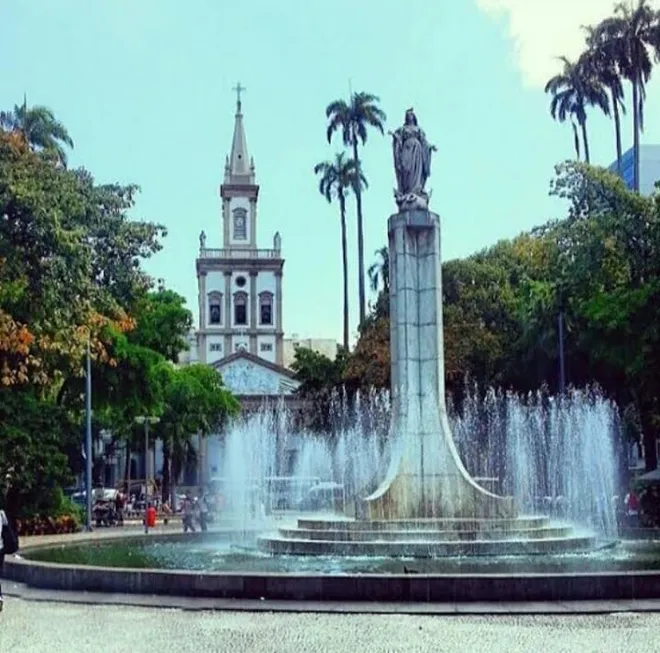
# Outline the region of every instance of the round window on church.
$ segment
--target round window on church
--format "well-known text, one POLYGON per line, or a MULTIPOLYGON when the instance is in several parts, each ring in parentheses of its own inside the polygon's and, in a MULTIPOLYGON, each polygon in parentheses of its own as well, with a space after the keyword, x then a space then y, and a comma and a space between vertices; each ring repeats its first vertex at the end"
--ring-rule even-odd
POLYGON ((245 277, 240 276, 236 278, 236 285, 239 287, 243 287, 246 285, 246 281, 245 277))

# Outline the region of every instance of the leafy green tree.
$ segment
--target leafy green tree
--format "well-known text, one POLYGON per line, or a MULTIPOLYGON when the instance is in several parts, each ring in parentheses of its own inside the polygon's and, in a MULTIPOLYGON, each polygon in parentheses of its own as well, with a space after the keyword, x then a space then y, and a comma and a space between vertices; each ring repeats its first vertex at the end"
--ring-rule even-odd
POLYGON ((74 144, 67 130, 62 123, 56 119, 50 108, 43 106, 28 106, 25 95, 22 105, 15 105, 12 111, 0 111, 0 128, 20 133, 26 143, 33 149, 40 150, 53 155, 62 165, 66 166, 67 158, 65 146, 72 149, 74 144))
POLYGON ((368 274, 372 291, 377 292, 381 291, 389 295, 389 251, 388 247, 380 247, 375 253, 377 260, 368 268, 368 274))
POLYGON ((298 347, 295 353, 295 359, 291 366, 301 384, 296 393, 305 399, 309 409, 304 412, 305 427, 320 432, 327 432, 330 426, 332 400, 335 393, 343 384, 343 375, 346 364, 346 351, 341 349, 334 360, 310 348, 298 347))
POLYGON ((339 203, 340 213, 343 283, 343 346, 348 352, 349 346, 349 303, 348 280, 348 264, 346 214, 346 198, 349 192, 360 193, 360 188, 368 186, 366 179, 359 169, 354 159, 346 159, 344 153, 337 153, 334 161, 327 161, 317 164, 314 169, 315 174, 320 176, 319 183, 319 191, 330 203, 335 197, 339 203))
MULTIPOLYGON (((343 100, 335 100, 326 107, 326 117, 328 118, 327 137, 329 144, 335 132, 340 131, 344 145, 352 149, 353 159, 361 177, 363 173, 359 155, 359 143, 366 144, 369 126, 383 133, 386 115, 378 105, 380 99, 376 96, 365 92, 353 93, 348 103, 343 100)), ((362 190, 359 185, 354 188, 356 200, 358 236, 358 274, 359 296, 359 310, 360 324, 365 320, 366 313, 365 271, 364 258, 364 238, 362 200, 362 190)))
POLYGON ((220 374, 214 368, 201 364, 194 364, 178 368, 168 365, 160 368, 163 404, 163 408, 160 420, 155 429, 155 434, 163 440, 163 482, 162 493, 163 497, 174 496, 174 487, 178 481, 187 460, 194 456, 195 451, 193 439, 197 434, 203 437, 219 432, 230 418, 238 413, 239 405, 231 393, 223 384, 220 374))
POLYGON ((185 306, 185 298, 171 290, 162 289, 156 292, 150 292, 140 301, 134 313, 137 323, 136 328, 128 334, 129 340, 137 344, 157 352, 168 360, 174 363, 178 362, 179 356, 188 346, 186 339, 192 328, 193 323, 192 314, 185 306))
POLYGON ((48 400, 43 399, 29 389, 15 389, 1 388, 0 393, 0 480, 3 484, 4 507, 12 519, 22 519, 38 513, 52 514, 59 499, 58 488, 68 485, 73 479, 66 453, 67 449, 78 448, 80 444, 79 431, 65 410, 48 400))

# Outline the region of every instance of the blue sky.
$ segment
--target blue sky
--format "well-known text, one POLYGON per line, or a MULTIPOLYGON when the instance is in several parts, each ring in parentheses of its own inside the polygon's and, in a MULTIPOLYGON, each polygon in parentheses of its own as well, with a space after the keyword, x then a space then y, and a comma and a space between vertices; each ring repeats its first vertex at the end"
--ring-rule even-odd
MULTIPOLYGON (((581 46, 579 24, 594 22, 609 12, 610 0, 432 0, 383 1, 255 0, 136 0, 4 0, 0 13, 0 107, 9 108, 27 93, 29 103, 49 105, 68 128, 77 146, 69 160, 92 171, 99 182, 137 182, 142 190, 133 215, 165 224, 170 232, 163 251, 147 264, 148 271, 185 296, 192 311, 197 312, 195 264, 200 230, 206 230, 209 246, 221 247, 219 186, 232 135, 235 95, 231 89, 238 80, 248 89, 243 100, 248 147, 255 161, 260 190, 258 235, 260 247, 270 247, 274 231, 281 231, 286 262, 284 280, 284 328, 288 334, 339 338, 341 329, 341 269, 338 209, 319 196, 312 166, 340 149, 325 142, 325 105, 353 89, 377 93, 388 116, 387 129, 399 126, 406 108, 413 105, 430 141, 438 146, 429 186, 433 191, 432 208, 442 216, 444 258, 461 257, 562 214, 563 206, 546 195, 555 163, 572 156, 572 130, 551 121, 542 85, 557 67, 553 55, 574 55, 581 46)), ((370 186, 364 197, 366 259, 386 241, 386 219, 394 210, 391 152, 389 140, 373 133, 364 152, 364 167, 370 186)), ((613 127, 606 119, 593 114, 589 127, 593 162, 608 165, 614 157, 613 127)), ((660 142, 660 89, 656 78, 648 88, 646 142, 660 142)), ((356 326, 357 298, 354 206, 349 215, 352 326, 356 326)), ((632 132, 627 119, 624 126, 624 147, 630 146, 632 132)))

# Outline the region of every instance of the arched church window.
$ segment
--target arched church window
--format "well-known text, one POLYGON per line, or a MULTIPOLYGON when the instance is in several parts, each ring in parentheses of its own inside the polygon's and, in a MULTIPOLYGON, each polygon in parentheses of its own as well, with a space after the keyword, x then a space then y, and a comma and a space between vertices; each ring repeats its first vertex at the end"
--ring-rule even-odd
POLYGON ((222 294, 214 291, 208 294, 209 325, 220 325, 222 321, 222 294))
POLYGON ((247 325, 247 294, 243 292, 239 292, 234 294, 234 325, 247 325))
POLYGON ((234 240, 247 240, 247 210, 241 207, 237 207, 232 211, 233 217, 233 224, 234 240))
POLYGON ((273 294, 269 292, 263 292, 259 295, 260 313, 260 324, 265 325, 273 325, 273 294))

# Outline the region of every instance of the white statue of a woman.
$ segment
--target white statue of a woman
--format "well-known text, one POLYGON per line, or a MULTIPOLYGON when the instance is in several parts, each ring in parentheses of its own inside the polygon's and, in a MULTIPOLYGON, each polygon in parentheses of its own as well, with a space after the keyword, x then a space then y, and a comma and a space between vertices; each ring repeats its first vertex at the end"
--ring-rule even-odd
POLYGON ((427 209, 429 197, 424 188, 431 171, 431 153, 436 150, 435 146, 430 146, 423 131, 419 126, 413 108, 406 110, 404 125, 391 134, 393 138, 393 147, 394 163, 398 187, 395 191, 395 198, 400 210, 421 209, 427 209))

